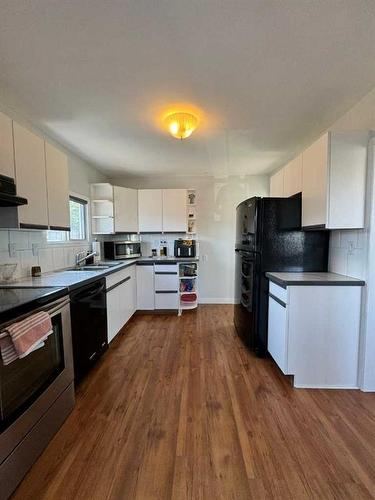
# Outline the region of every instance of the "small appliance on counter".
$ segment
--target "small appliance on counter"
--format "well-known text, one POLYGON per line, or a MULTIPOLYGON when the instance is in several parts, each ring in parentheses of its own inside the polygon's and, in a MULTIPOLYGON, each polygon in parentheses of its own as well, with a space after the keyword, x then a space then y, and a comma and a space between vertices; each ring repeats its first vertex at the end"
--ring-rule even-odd
POLYGON ((124 241, 108 241, 104 242, 104 255, 106 259, 113 260, 120 260, 141 257, 141 245, 140 241, 134 241, 126 240, 124 241))
POLYGON ((175 240, 174 245, 174 256, 177 257, 192 258, 196 257, 196 240, 188 240, 178 239, 180 240, 175 240))

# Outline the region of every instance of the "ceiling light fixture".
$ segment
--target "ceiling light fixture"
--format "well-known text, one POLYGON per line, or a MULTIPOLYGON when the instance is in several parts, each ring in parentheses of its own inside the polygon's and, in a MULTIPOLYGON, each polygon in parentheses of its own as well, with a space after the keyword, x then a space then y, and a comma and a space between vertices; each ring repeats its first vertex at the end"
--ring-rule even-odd
POLYGON ((190 113, 182 112, 177 112, 169 115, 165 118, 168 129, 172 136, 178 139, 184 139, 189 137, 194 131, 198 125, 198 118, 190 113))

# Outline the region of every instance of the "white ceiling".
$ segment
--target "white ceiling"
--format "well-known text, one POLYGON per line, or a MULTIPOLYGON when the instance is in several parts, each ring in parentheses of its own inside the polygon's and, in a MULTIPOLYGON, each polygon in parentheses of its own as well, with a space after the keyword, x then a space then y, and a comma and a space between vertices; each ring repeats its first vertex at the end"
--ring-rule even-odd
POLYGON ((271 171, 298 151, 335 120, 375 85, 375 2, 370 0, 16 0, 0 0, 0 101, 23 114, 44 131, 112 175, 126 174, 255 174, 271 171), (201 126, 191 138, 181 142, 167 135, 158 124, 159 115, 174 102, 187 102, 201 109, 204 114, 201 126))

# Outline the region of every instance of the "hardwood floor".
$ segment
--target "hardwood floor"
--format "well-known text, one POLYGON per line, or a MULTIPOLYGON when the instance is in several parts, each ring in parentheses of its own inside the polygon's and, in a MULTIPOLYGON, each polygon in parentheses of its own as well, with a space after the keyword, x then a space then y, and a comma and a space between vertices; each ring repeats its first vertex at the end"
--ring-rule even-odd
POLYGON ((294 390, 271 360, 257 359, 243 347, 234 332, 231 306, 204 306, 179 318, 173 315, 141 315, 134 318, 95 369, 79 388, 74 411, 15 493, 14 499, 88 499, 92 500, 117 499, 203 500, 220 499, 356 499, 375 498, 375 395, 353 391, 294 390))

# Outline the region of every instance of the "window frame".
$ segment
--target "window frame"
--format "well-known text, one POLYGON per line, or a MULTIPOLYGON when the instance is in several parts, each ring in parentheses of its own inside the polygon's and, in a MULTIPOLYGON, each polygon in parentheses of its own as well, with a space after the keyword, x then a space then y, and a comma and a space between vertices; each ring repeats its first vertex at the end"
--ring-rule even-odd
MULTIPOLYGON (((65 236, 61 241, 55 240, 48 240, 48 233, 50 230, 45 231, 47 232, 46 240, 48 245, 60 245, 87 244, 90 242, 91 234, 90 213, 90 198, 84 195, 74 192, 69 192, 69 203, 72 198, 85 203, 85 239, 73 239, 70 235, 70 231, 61 231, 65 236)), ((70 218, 70 205, 69 207, 69 220, 70 218)))
MULTIPOLYGON (((82 239, 71 238, 71 231, 68 232, 67 237, 68 241, 76 242, 80 242, 80 243, 89 241, 89 199, 81 195, 77 195, 70 192, 69 199, 69 205, 71 200, 81 204, 84 210, 84 229, 85 237, 82 239)), ((69 206, 69 215, 70 213, 70 204, 69 206)))

